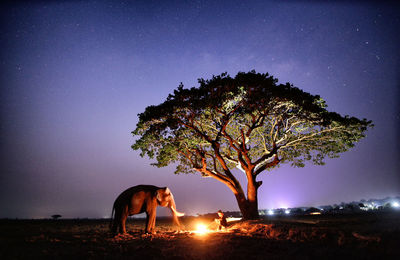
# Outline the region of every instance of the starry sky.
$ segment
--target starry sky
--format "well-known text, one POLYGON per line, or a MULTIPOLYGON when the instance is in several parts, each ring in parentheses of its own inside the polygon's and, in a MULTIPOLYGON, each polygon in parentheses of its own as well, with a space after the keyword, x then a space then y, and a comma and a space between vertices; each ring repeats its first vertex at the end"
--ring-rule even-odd
MULTIPOLYGON (((400 92, 400 51, 400 7, 393 1, 200 1, 77 1, 40 1, 10 1, 1 4, 0 65, 0 117, 0 218, 42 218, 57 214, 70 218, 79 217, 99 218, 110 216, 113 202, 121 191, 138 184, 150 184, 169 187, 175 195, 178 210, 190 214, 213 212, 219 210, 238 210, 235 198, 227 187, 213 179, 192 175, 173 175, 174 165, 160 169, 150 166, 151 161, 130 148, 135 139, 131 134, 138 120, 137 115, 150 105, 160 104, 182 81, 186 87, 197 86, 197 78, 208 78, 226 71, 232 76, 241 71, 269 72, 282 83, 289 82, 310 93, 320 95, 327 101, 328 110, 372 120, 376 126, 354 148, 337 159, 328 160, 325 166, 308 165, 303 168, 293 168, 287 165, 260 175, 263 184, 259 190, 259 208, 269 208, 324 205, 357 200, 400 195, 400 92)), ((166 209, 158 208, 159 215, 168 214, 166 209)))

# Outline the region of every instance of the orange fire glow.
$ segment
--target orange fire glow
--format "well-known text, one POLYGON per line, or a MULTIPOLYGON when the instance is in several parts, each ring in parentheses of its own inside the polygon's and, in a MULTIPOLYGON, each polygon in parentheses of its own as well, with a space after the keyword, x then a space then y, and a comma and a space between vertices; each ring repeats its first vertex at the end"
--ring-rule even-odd
POLYGON ((206 225, 201 223, 198 223, 196 226, 196 233, 200 234, 203 235, 201 234, 206 234, 208 231, 208 229, 206 225))

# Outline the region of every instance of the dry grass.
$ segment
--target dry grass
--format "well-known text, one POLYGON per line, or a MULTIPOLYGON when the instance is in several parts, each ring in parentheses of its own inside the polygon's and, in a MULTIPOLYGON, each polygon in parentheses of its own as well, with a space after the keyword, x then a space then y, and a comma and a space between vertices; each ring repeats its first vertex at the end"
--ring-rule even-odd
POLYGON ((109 231, 107 220, 0 220, 0 259, 62 258, 61 259, 81 258, 96 259, 100 258, 123 259, 228 259, 312 259, 316 258, 329 259, 345 258, 360 259, 400 259, 398 244, 400 240, 400 215, 397 211, 393 213, 334 216, 284 217, 234 223, 227 229, 220 232, 214 231, 201 235, 194 232, 196 223, 200 221, 209 225, 210 230, 214 230, 216 226, 211 219, 201 219, 190 217, 183 218, 182 221, 186 228, 185 232, 176 232, 169 219, 158 219, 156 226, 157 233, 153 235, 143 234, 144 220, 130 220, 127 225, 128 235, 112 237, 109 231))

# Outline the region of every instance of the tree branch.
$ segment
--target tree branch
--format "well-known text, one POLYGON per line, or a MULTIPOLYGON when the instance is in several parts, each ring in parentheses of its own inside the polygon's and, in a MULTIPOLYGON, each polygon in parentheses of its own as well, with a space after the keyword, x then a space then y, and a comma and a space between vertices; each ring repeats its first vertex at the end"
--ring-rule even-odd
POLYGON ((266 169, 277 165, 278 163, 279 165, 280 160, 281 159, 279 159, 277 154, 275 154, 275 157, 273 161, 269 163, 267 163, 259 167, 258 169, 254 171, 254 175, 256 176, 266 169))
POLYGON ((232 181, 227 177, 217 173, 218 172, 209 171, 211 170, 207 169, 207 165, 206 158, 203 157, 201 160, 202 162, 202 168, 200 169, 195 169, 198 171, 206 175, 208 175, 227 185, 235 194, 238 192, 238 189, 232 181))
POLYGON ((288 147, 301 141, 302 141, 313 138, 314 137, 323 133, 326 133, 338 130, 338 129, 342 129, 345 127, 343 126, 338 126, 336 127, 335 127, 319 131, 309 135, 304 136, 295 140, 289 142, 279 147, 280 149, 288 147))
POLYGON ((253 130, 259 127, 263 126, 265 117, 266 117, 266 114, 260 114, 256 119, 254 115, 250 115, 252 116, 252 125, 247 127, 250 128, 247 130, 246 135, 247 138, 250 137, 251 134, 253 130))

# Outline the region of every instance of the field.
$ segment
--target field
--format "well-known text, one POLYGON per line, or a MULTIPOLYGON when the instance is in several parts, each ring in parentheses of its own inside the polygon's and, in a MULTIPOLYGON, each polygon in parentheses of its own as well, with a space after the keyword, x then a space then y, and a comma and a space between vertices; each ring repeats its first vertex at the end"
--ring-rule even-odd
POLYGON ((228 229, 217 232, 214 224, 208 225, 211 231, 205 234, 193 232, 197 222, 212 223, 212 219, 188 217, 181 219, 187 230, 183 232, 176 232, 169 219, 163 218, 157 219, 156 228, 157 233, 153 235, 143 234, 144 220, 132 219, 128 221, 127 229, 130 235, 112 237, 108 227, 109 221, 84 219, 72 220, 0 220, 0 259, 32 259, 36 258, 67 259, 83 258, 90 259, 224 259, 338 259, 346 258, 357 259, 400 259, 400 212, 381 212, 346 215, 282 217, 272 217, 255 221, 233 222, 228 229))

